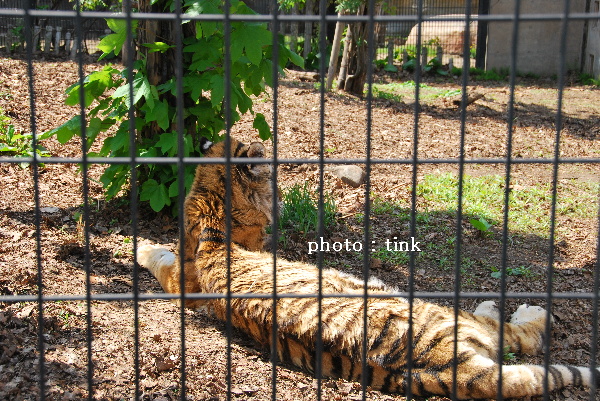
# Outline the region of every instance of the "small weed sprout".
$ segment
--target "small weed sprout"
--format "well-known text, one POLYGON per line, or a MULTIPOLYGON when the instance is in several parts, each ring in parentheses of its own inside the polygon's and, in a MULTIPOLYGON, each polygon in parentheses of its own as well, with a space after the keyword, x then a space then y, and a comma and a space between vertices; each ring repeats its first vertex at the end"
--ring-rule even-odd
MULTIPOLYGON (((0 155, 4 156, 33 157, 33 135, 30 133, 21 133, 10 123, 10 119, 6 116, 0 107, 0 155)), ((36 153, 40 156, 49 156, 49 152, 37 142, 36 144, 36 153)), ((37 136, 37 140, 46 139, 47 135, 37 136)), ((23 168, 27 167, 28 163, 20 163, 21 167, 23 168)))
POLYGON ((510 352, 510 348, 509 346, 505 346, 503 350, 503 358, 505 362, 508 362, 516 360, 516 354, 512 352, 510 352))
POLYGON ((484 217, 480 217, 478 218, 471 218, 469 221, 472 226, 476 229, 477 229, 480 234, 484 236, 491 234, 490 230, 493 225, 487 221, 484 217))

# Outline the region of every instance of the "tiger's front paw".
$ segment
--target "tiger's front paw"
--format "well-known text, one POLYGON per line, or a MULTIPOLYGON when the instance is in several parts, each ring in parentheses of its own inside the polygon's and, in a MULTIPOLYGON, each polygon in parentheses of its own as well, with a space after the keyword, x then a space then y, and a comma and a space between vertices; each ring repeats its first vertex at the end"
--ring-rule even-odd
POLYGON ((143 245, 137 248, 137 262, 139 265, 148 269, 156 276, 159 269, 164 266, 170 266, 174 264, 175 260, 175 254, 160 246, 147 244, 149 245, 143 245))

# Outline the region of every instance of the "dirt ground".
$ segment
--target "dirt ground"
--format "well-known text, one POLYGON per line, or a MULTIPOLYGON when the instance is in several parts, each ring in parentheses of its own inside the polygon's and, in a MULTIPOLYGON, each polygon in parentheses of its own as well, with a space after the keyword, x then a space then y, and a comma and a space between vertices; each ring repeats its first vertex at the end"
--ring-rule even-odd
MULTIPOLYGON (((98 179, 103 166, 90 166, 90 209, 89 254, 82 245, 83 231, 76 218, 82 210, 82 179, 77 164, 47 164, 39 172, 40 239, 38 243, 35 219, 35 192, 31 169, 0 162, 0 295, 35 294, 41 281, 45 295, 85 295, 88 281, 92 295, 129 294, 135 289, 131 207, 126 196, 105 202, 98 179), (39 245, 42 276, 37 275, 39 245)), ((143 400, 175 400, 181 395, 181 320, 179 307, 166 300, 118 301, 97 299, 89 304, 82 300, 44 303, 42 323, 47 400, 81 399, 88 396, 88 374, 92 377, 93 400, 133 399, 137 374, 143 400)), ((260 349, 235 329, 229 342, 225 325, 202 313, 185 310, 185 364, 186 393, 190 400, 227 400, 228 362, 231 367, 231 400, 271 400, 273 371, 267 350, 260 349)), ((375 159, 409 159, 414 157, 415 107, 407 97, 406 101, 376 99, 368 116, 365 100, 337 93, 326 94, 323 127, 326 159, 365 158, 367 134, 371 140, 370 156, 375 159)), ((32 302, 0 303, 0 399, 27 400, 39 398, 39 324, 37 304, 32 302)), ((519 79, 515 91, 515 108, 512 152, 514 159, 554 157, 558 92, 555 81, 519 79)), ((278 88, 278 158, 318 158, 320 145, 320 94, 313 83, 286 78, 278 88)), ((599 217, 595 214, 576 218, 558 216, 552 292, 589 294, 593 289, 599 217)), ((510 93, 507 82, 470 82, 469 90, 484 93, 484 98, 469 106, 465 114, 464 155, 467 159, 505 157, 507 138, 507 106, 510 93)), ((424 99, 419 112, 417 156, 430 162, 418 165, 417 179, 434 172, 457 172, 457 165, 438 162, 460 156, 461 111, 447 97, 424 99)), ((550 362, 583 365, 600 362, 598 354, 593 355, 592 331, 599 326, 590 300, 567 297, 552 300, 555 321, 550 348, 550 362)), ((564 158, 600 158, 600 90, 569 83, 563 93, 563 128, 560 134, 560 156, 564 158)), ((78 79, 77 64, 60 60, 35 60, 35 121, 38 132, 49 131, 79 112, 64 105, 64 90, 78 79)), ((549 241, 542 233, 511 233, 506 266, 528 266, 532 274, 507 278, 508 292, 544 292, 548 290, 549 241)), ((499 292, 499 280, 491 277, 489 267, 502 265, 501 232, 483 237, 463 223, 463 252, 471 259, 470 269, 460 278, 463 292, 499 292)), ((0 61, 0 106, 18 129, 31 131, 26 62, 2 57, 0 61)), ((362 224, 359 218, 365 204, 365 187, 351 188, 326 172, 324 187, 338 205, 338 220, 327 239, 362 240, 362 224)), ((371 165, 370 191, 374 198, 410 204, 412 168, 409 164, 378 163, 371 165)), ((177 220, 168 213, 157 214, 142 206, 139 210, 138 240, 163 244, 175 249, 177 241, 177 220)), ((289 366, 276 366, 276 400, 315 400, 318 380, 289 366)), ((414 290, 427 292, 453 291, 455 284, 453 269, 442 269, 436 257, 422 259, 414 270, 414 290)), ((590 183, 597 193, 600 164, 583 162, 560 164, 559 184, 582 188, 579 183, 590 183)), ((278 166, 278 184, 282 189, 305 181, 317 186, 320 173, 315 165, 292 163, 278 166)), ((511 171, 517 186, 525 187, 553 181, 551 164, 514 164, 511 171)), ((408 289, 409 264, 380 261, 371 262, 371 273, 403 291, 408 289)), ((359 384, 332 380, 321 381, 322 400, 357 400, 363 398, 359 384)), ((409 226, 383 213, 372 216, 372 238, 381 239, 408 234, 409 226)), ((453 235, 456 219, 444 212, 432 223, 435 229, 419 238, 423 243, 441 244, 453 235)), ((315 261, 306 252, 310 234, 290 236, 280 254, 294 260, 315 261)), ((325 265, 360 274, 363 259, 341 252, 325 255, 325 265)), ((53 156, 79 156, 82 152, 76 140, 63 146, 51 139, 44 143, 53 156)), ((505 173, 503 164, 467 164, 465 172, 474 176, 505 173)), ((551 394, 555 400, 600 399, 600 391, 591 397, 588 391, 570 388, 551 394)), ((138 286, 143 295, 163 292, 149 272, 140 269, 138 286)), ((249 118, 232 127, 233 136, 245 141, 257 139, 249 118)), ((441 90, 458 88, 459 78, 427 78, 427 86, 441 90)), ((273 93, 255 101, 255 110, 273 118, 273 93)), ((366 390, 368 400, 405 400, 403 396, 366 390)), ((520 303, 527 302, 547 306, 544 299, 506 300, 508 314, 520 303)), ((376 82, 408 81, 410 77, 401 74, 376 76, 376 82)), ((543 357, 520 356, 509 363, 543 363, 543 357)), ((471 311, 480 299, 461 299, 461 307, 471 311)), ((98 63, 85 65, 86 73, 101 68, 98 63)), ((435 300, 451 305, 451 298, 435 300)))

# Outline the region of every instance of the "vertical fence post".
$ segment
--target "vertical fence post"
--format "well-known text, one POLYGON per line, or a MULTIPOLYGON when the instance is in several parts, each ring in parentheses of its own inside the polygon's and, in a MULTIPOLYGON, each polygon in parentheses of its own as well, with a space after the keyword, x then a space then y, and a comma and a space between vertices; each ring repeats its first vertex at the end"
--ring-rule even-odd
POLYGON ((437 61, 441 64, 443 63, 443 49, 441 46, 437 46, 436 53, 436 57, 437 61))
POLYGON ((57 26, 56 29, 55 39, 54 46, 54 51, 58 56, 60 49, 60 42, 61 38, 62 28, 61 26, 57 26))
POLYGON ((12 26, 10 26, 9 25, 8 30, 6 37, 6 51, 7 53, 11 53, 12 48, 13 40, 12 26))
POLYGON ((393 40, 389 40, 388 45, 387 44, 388 51, 387 64, 389 65, 393 65, 394 59, 394 44, 393 40))
POLYGON ((71 32, 66 32, 65 37, 65 51, 67 55, 70 55, 71 45, 71 32))
POLYGON ((402 62, 403 64, 409 61, 408 51, 405 48, 402 53, 402 62))
POLYGON ((44 45, 44 53, 49 53, 52 40, 52 35, 53 27, 51 26, 46 26, 45 30, 44 45))
POLYGON ((77 54, 78 48, 77 50, 78 44, 78 38, 75 34, 73 37, 71 50, 70 54, 70 58, 73 59, 75 59, 77 54))
POLYGON ((428 60, 428 48, 424 46, 422 47, 421 60, 421 69, 423 72, 426 66, 427 66, 428 60))
POLYGON ((33 45, 32 52, 34 52, 34 53, 38 51, 39 42, 40 38, 41 27, 38 25, 34 27, 33 42, 32 47, 33 45))

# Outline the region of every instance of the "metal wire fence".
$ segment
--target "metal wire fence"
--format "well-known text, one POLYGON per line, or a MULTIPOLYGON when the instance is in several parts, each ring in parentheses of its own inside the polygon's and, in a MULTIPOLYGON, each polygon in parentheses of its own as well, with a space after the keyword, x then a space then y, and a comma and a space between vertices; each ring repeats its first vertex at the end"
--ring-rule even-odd
MULTIPOLYGON (((511 49, 507 87, 509 98, 506 108, 506 151, 503 157, 469 158, 465 149, 465 140, 468 130, 469 59, 465 59, 458 84, 461 90, 459 146, 454 157, 420 157, 421 115, 420 99, 424 77, 419 58, 413 76, 415 101, 410 112, 413 117, 412 156, 407 158, 375 158, 371 156, 374 142, 371 130, 375 98, 372 89, 376 78, 373 65, 369 64, 364 104, 366 113, 365 157, 328 159, 325 151, 327 108, 324 80, 327 66, 322 61, 320 68, 319 156, 299 158, 279 157, 278 150, 281 134, 278 129, 279 79, 277 67, 273 67, 273 156, 268 160, 274 167, 273 191, 277 195, 278 167, 299 164, 317 165, 319 173, 319 188, 324 189, 325 166, 332 164, 359 164, 365 167, 363 244, 371 243, 373 194, 370 177, 373 167, 378 165, 409 166, 411 173, 409 228, 409 238, 417 235, 417 191, 420 169, 428 165, 448 165, 456 167, 458 179, 455 220, 454 263, 454 288, 449 291, 418 291, 414 281, 418 266, 415 253, 411 253, 407 262, 409 273, 406 286, 397 292, 385 295, 363 294, 339 294, 334 297, 360 297, 366 303, 374 297, 403 297, 412 302, 417 299, 444 300, 454 305, 454 312, 458 317, 460 301, 471 299, 493 299, 500 304, 501 318, 505 317, 504 303, 512 299, 542 300, 549 306, 558 300, 582 300, 590 302, 593 308, 589 340, 590 360, 578 361, 581 366, 597 367, 598 321, 600 279, 599 246, 594 250, 596 254, 589 280, 593 282, 591 291, 557 292, 553 290, 556 263, 557 195, 560 169, 564 166, 586 166, 597 172, 600 157, 562 157, 560 148, 564 119, 562 105, 567 76, 566 49, 570 23, 598 19, 598 15, 589 13, 570 13, 570 0, 565 0, 563 14, 521 14, 518 0, 512 14, 479 15, 478 20, 509 23, 511 31, 511 49), (552 157, 527 158, 515 157, 512 150, 515 115, 519 44, 517 40, 521 24, 528 21, 545 22, 559 22, 561 27, 557 47, 560 67, 556 73, 557 101, 554 146, 552 157), (550 189, 551 201, 546 273, 540 280, 546 281, 547 292, 521 292, 509 290, 507 269, 510 242, 509 217, 510 188, 514 166, 545 165, 551 167, 550 189), (470 165, 501 165, 504 170, 503 216, 498 244, 501 250, 499 291, 465 291, 461 288, 464 221, 463 201, 465 168, 470 165)), ((36 375, 39 388, 35 393, 23 395, 23 399, 47 399, 48 386, 46 373, 48 346, 46 338, 45 310, 55 302, 82 301, 85 306, 85 331, 87 347, 87 371, 81 397, 95 400, 96 370, 94 361, 98 351, 93 348, 95 328, 93 306, 95 302, 131 301, 134 314, 132 360, 135 373, 131 392, 122 396, 141 399, 144 392, 140 375, 140 352, 139 304, 149 300, 178 300, 183 296, 140 291, 140 271, 133 265, 132 292, 94 294, 92 287, 90 238, 91 234, 89 172, 92 166, 128 165, 130 169, 131 225, 133 260, 137 258, 139 215, 137 172, 139 166, 164 164, 177 166, 182 184, 184 166, 206 163, 225 163, 229 166, 246 161, 231 158, 212 160, 185 156, 181 150, 176 157, 140 157, 136 155, 136 131, 133 122, 130 126, 131 157, 104 158, 88 156, 86 129, 82 126, 82 157, 0 157, 0 164, 30 163, 34 192, 33 218, 35 233, 31 240, 36 242, 36 291, 29 293, 0 294, 0 303, 5 305, 29 302, 36 303, 38 333, 36 375), (44 294, 44 226, 41 200, 44 190, 39 184, 41 165, 65 165, 76 163, 81 165, 83 209, 81 223, 84 247, 84 267, 86 274, 86 289, 83 295, 44 294)), ((422 8, 414 15, 376 16, 372 12, 365 16, 293 15, 181 15, 181 3, 176 2, 175 12, 153 13, 115 13, 18 9, 0 9, 0 16, 23 18, 26 28, 32 18, 56 18, 71 19, 77 29, 81 29, 82 22, 107 18, 124 19, 130 27, 133 20, 174 21, 190 20, 224 22, 226 48, 231 46, 229 31, 232 23, 239 21, 268 22, 275 33, 283 21, 312 22, 323 25, 341 20, 350 23, 365 23, 372 28, 377 22, 406 23, 417 24, 425 20, 422 8)), ((175 398, 194 399, 190 393, 187 372, 196 367, 188 358, 186 327, 189 317, 182 306, 180 313, 180 335, 181 353, 179 381, 175 398)), ((34 56, 32 47, 27 47, 27 83, 30 95, 30 122, 34 149, 39 146, 36 113, 38 108, 33 67, 34 56)), ((334 295, 314 294, 245 294, 229 293, 225 295, 205 294, 184 294, 185 299, 248 298, 265 298, 274 299, 312 297, 320 300, 334 295)), ((238 397, 232 391, 231 379, 234 375, 231 362, 232 328, 230 321, 225 328, 228 358, 226 368, 224 397, 229 400, 238 397)), ((286 398, 277 390, 281 379, 276 368, 276 358, 272 358, 271 400, 286 398)), ((177 90, 182 91, 182 41, 175 44, 177 90)), ((179 147, 183 150, 183 100, 178 98, 177 108, 179 147)), ((362 278, 367 279, 372 275, 369 252, 362 253, 362 278)), ((552 359, 551 344, 545 344, 544 366, 550 366, 552 359)), ((370 398, 365 374, 359 398, 370 398)), ((321 399, 323 378, 317 374, 316 398, 321 399)), ((79 57, 80 84, 84 84, 83 59, 79 57)), ((467 2, 465 13, 467 26, 473 12, 467 2)), ((34 32, 25 30, 25 42, 31 43, 34 32)), ((594 388, 587 393, 590 400, 598 399, 594 388)), ((325 52, 326 45, 323 34, 320 39, 321 52, 325 52)), ((84 117, 87 111, 82 100, 79 113, 84 117)), ((183 223, 179 216, 179 237, 183 237, 183 223)), ((362 351, 362 365, 367 366, 366 349, 362 351)), ((225 133, 230 135, 231 125, 227 117, 225 133)), ((316 263, 323 268, 323 255, 319 254, 316 263)), ((323 237, 325 228, 320 224, 317 236, 323 237)), ((369 44, 374 43, 374 30, 370 29, 369 44)), ((371 44, 369 51, 372 60, 376 49, 371 44)), ((552 338, 548 324, 544 338, 552 338)), ((595 230, 600 231, 600 220, 596 217, 595 230)), ((231 88, 225 84, 225 102, 231 88)), ((135 122, 135 112, 131 106, 130 117, 135 122)), ((128 62, 131 67, 134 60, 131 52, 128 62)), ((278 237, 278 229, 274 224, 274 238, 278 237)), ((324 198, 322 189, 319 196, 321 206, 324 198)), ((363 326, 367 328, 367 316, 365 312, 363 326)), ((368 8, 372 11, 375 3, 370 1, 368 8)), ((406 371, 412 369, 410 357, 406 371)), ((500 329, 500 344, 505 333, 500 329)), ((184 197, 179 198, 181 211, 184 197)), ((544 400, 552 396, 547 391, 544 400)))

